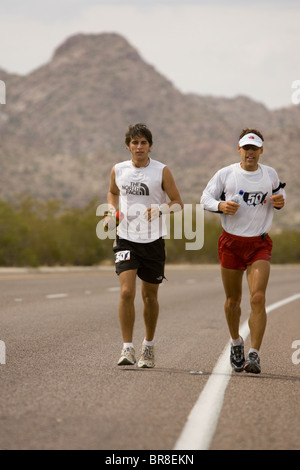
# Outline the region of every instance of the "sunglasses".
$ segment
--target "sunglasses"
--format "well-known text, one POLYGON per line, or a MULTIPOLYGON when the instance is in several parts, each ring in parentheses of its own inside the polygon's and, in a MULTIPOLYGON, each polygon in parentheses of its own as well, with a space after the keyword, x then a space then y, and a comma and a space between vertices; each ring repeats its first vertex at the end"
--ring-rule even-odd
POLYGON ((254 145, 243 145, 245 146, 241 147, 247 151, 250 150, 250 149, 255 151, 260 149, 261 148, 254 145))

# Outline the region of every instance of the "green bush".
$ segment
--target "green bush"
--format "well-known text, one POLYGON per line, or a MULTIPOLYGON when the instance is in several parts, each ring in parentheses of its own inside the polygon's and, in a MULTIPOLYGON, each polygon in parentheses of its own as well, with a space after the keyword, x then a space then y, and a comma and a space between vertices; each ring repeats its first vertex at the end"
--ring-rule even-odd
POLYGON ((87 206, 82 209, 65 207, 64 203, 56 200, 46 201, 40 201, 27 196, 11 204, 7 202, 0 202, 0 266, 30 266, 35 267, 41 265, 53 266, 58 265, 91 265, 99 263, 107 256, 107 247, 96 237, 96 227, 98 220, 96 216, 96 209, 97 205, 95 201, 90 202, 87 206))
MULTIPOLYGON (((96 227, 100 220, 95 211, 100 202, 93 200, 83 208, 74 208, 66 207, 62 201, 56 200, 43 201, 35 199, 30 196, 23 196, 12 203, 7 201, 0 201, 0 266, 41 266, 70 265, 93 266, 107 260, 113 264, 112 240, 99 240, 96 234, 96 227)), ((185 244, 194 240, 180 239, 174 239, 173 226, 171 216, 171 239, 166 239, 167 263, 218 263, 217 245, 219 236, 222 230, 219 216, 214 217, 204 221, 204 246, 199 250, 186 250, 185 244)), ((300 231, 294 230, 285 230, 280 233, 270 234, 273 241, 272 263, 300 263, 300 231)))

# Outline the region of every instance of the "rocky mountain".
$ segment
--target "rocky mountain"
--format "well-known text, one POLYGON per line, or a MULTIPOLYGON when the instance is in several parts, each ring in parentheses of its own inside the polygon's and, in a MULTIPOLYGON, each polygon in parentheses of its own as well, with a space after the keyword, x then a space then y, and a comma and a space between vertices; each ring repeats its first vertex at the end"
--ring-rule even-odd
POLYGON ((237 143, 239 133, 243 127, 255 127, 261 130, 265 138, 263 162, 276 168, 282 181, 287 183, 288 205, 276 219, 278 225, 300 226, 300 210, 298 205, 300 160, 299 155, 300 129, 300 107, 295 105, 281 110, 271 111, 264 106, 244 96, 228 99, 220 97, 183 94, 153 67, 142 59, 137 51, 122 37, 116 34, 79 34, 69 38, 57 48, 49 62, 25 76, 12 75, 0 69, 0 79, 6 83, 6 104, 0 104, 0 128, 1 142, 0 151, 1 173, 0 198, 12 200, 23 192, 41 198, 57 198, 65 200, 69 205, 82 206, 95 196, 100 202, 105 202, 111 168, 116 162, 130 158, 124 143, 125 131, 130 123, 145 122, 153 132, 154 142, 152 157, 162 161, 170 166, 185 202, 197 202, 208 180, 220 167, 238 160, 237 143))

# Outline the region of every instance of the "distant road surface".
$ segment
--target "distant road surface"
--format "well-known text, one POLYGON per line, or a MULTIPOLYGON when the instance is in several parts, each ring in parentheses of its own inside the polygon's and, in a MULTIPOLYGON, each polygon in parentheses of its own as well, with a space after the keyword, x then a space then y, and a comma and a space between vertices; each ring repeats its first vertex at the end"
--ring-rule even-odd
MULTIPOLYGON (((228 361, 222 354, 229 340, 223 311, 224 297, 218 266, 207 266, 167 266, 165 280, 159 291, 160 313, 156 337, 156 367, 151 370, 116 366, 122 344, 118 318, 119 282, 112 268, 63 271, 0 271, 1 306, 0 325, 1 392, 0 397, 0 449, 34 449, 165 450, 202 448, 209 449, 300 449, 300 266, 272 266, 267 296, 267 306, 273 306, 268 315, 268 324, 261 352, 262 373, 258 375, 227 372, 228 361)), ((140 290, 138 281, 134 342, 138 357, 144 334, 140 290)), ((241 324, 246 324, 249 311, 249 297, 245 279, 241 324)), ((246 341, 246 353, 249 346, 249 335, 246 341)))

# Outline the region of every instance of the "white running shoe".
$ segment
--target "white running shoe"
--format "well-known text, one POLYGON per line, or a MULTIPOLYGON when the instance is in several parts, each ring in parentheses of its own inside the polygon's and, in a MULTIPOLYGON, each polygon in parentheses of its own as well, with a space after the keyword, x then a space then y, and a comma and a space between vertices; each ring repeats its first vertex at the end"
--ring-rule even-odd
POLYGON ((142 346, 142 353, 140 359, 138 363, 138 367, 143 368, 151 368, 155 367, 154 352, 154 346, 148 346, 144 344, 142 346))
POLYGON ((135 349, 132 347, 123 347, 121 354, 121 356, 118 362, 118 364, 119 366, 124 365, 134 365, 136 362, 135 353, 135 349))

